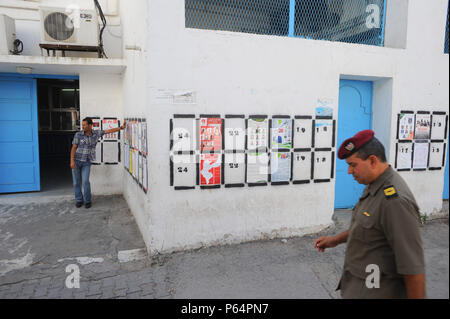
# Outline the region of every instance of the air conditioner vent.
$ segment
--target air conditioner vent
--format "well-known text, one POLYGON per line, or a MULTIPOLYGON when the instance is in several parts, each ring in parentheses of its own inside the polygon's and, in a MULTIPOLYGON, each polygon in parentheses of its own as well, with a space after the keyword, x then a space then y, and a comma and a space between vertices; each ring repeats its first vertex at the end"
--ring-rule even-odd
POLYGON ((59 12, 53 12, 48 15, 45 19, 44 23, 44 27, 47 34, 52 38, 57 41, 64 41, 69 39, 74 33, 74 25, 72 19, 67 15, 63 13, 59 12))

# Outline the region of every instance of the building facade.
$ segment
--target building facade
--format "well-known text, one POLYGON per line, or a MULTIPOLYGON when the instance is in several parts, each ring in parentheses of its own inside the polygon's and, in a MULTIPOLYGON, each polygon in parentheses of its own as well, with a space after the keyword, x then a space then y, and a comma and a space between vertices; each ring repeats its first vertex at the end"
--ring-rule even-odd
MULTIPOLYGON (((222 1, 164 0, 102 1, 108 23, 104 44, 110 59, 100 59, 78 53, 70 53, 74 57, 42 57, 39 48, 37 5, 51 3, 43 0, 39 3, 20 1, 1 1, 0 11, 16 19, 17 36, 24 39, 24 53, 20 56, 0 56, 1 83, 47 77, 57 79, 66 76, 79 81, 79 118, 87 116, 109 119, 127 120, 132 130, 125 132, 116 141, 120 150, 116 163, 101 163, 92 169, 91 178, 94 194, 124 194, 151 254, 262 239, 298 236, 319 231, 331 225, 334 209, 352 207, 363 189, 346 176, 346 165, 335 156, 341 141, 362 129, 373 129, 385 146, 389 163, 401 173, 414 193, 423 214, 436 214, 441 210, 443 197, 448 196, 448 156, 448 54, 445 48, 448 1, 402 0, 368 1, 323 1, 323 7, 309 1, 232 1, 228 7, 222 1), (412 113, 415 134, 424 129, 425 135, 406 136, 404 124, 412 113), (32 75, 17 74, 17 67, 32 67, 32 75), (433 124, 443 125, 443 130, 433 129, 433 124)), ((9 111, 1 120, 16 121, 15 113, 9 111)), ((103 141, 102 157, 111 157, 105 149, 111 145, 103 141)), ((2 113, 13 103, 5 98, 2 113)), ((79 1, 78 6, 92 7, 92 3, 79 1)))

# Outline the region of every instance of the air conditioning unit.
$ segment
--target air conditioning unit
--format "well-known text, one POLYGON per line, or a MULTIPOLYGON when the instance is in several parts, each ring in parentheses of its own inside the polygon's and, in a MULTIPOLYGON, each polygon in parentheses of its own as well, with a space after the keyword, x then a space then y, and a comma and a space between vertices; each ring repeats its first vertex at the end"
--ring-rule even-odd
POLYGON ((95 10, 81 9, 69 6, 68 8, 39 7, 41 22, 41 43, 44 44, 68 45, 79 46, 99 46, 99 28, 97 12, 95 10))
POLYGON ((11 52, 14 48, 14 44, 13 44, 16 39, 15 23, 14 19, 11 18, 3 14, 0 14, 0 55, 5 55, 12 54, 11 52))

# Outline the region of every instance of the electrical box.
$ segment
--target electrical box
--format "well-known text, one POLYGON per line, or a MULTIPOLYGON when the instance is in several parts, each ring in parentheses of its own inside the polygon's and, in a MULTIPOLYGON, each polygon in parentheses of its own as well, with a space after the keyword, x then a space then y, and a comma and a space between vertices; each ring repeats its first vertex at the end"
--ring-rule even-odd
POLYGON ((11 52, 14 48, 14 42, 16 39, 15 23, 14 19, 10 18, 10 17, 0 13, 0 55, 5 55, 12 54, 11 52))

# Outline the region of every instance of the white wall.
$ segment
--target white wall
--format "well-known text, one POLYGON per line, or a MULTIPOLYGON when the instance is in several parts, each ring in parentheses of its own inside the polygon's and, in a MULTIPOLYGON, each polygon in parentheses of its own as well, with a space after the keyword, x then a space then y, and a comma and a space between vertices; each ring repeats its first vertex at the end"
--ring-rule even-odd
MULTIPOLYGON (((124 0, 120 2, 120 15, 123 27, 124 42, 123 47, 124 51, 123 56, 127 64, 127 68, 123 76, 123 103, 124 107, 123 112, 124 118, 142 118, 151 119, 147 85, 148 77, 148 55, 147 38, 146 34, 148 29, 148 1, 144 0, 136 0, 130 1, 124 0)), ((123 188, 123 194, 135 218, 140 231, 148 248, 152 246, 150 224, 152 223, 149 211, 149 199, 143 191, 126 171, 122 168, 123 188)), ((152 124, 148 122, 148 135, 157 134, 153 129, 152 124)))
MULTIPOLYGON (((80 116, 82 119, 86 117, 118 117, 122 122, 123 106, 122 81, 122 75, 91 73, 81 73, 79 77, 80 89, 80 116)), ((121 162, 117 165, 93 165, 91 168, 91 174, 90 178, 91 186, 92 195, 100 195, 123 194, 123 188, 122 179, 123 167, 121 162)))
MULTIPOLYGON (((408 1, 407 41, 402 44, 407 50, 279 37, 189 29, 185 29, 184 0, 165 1, 155 0, 148 3, 148 53, 127 56, 128 64, 141 62, 142 67, 147 66, 146 98, 141 91, 142 85, 136 86, 133 108, 125 111, 125 116, 148 115, 149 175, 149 192, 146 196, 135 186, 129 177, 125 177, 124 192, 151 253, 164 252, 266 238, 295 236, 316 231, 331 224, 334 204, 334 183, 234 189, 175 191, 169 185, 169 121, 173 114, 267 114, 313 114, 317 99, 326 98, 334 101, 335 117, 337 113, 340 78, 371 79, 376 80, 374 87, 374 126, 385 143, 391 164, 395 158, 395 135, 396 115, 401 109, 426 110, 448 110, 448 55, 443 55, 443 49, 447 1, 408 1), (176 105, 158 101, 157 90, 190 90, 196 92, 197 100, 195 105, 176 105)), ((423 212, 429 213, 440 209, 442 204, 443 172, 412 172, 402 174, 410 185, 423 212), (424 186, 424 177, 429 182, 424 186)), ((125 88, 125 100, 129 103, 133 96, 131 88, 125 88)), ((132 72, 128 69, 126 77, 131 86, 132 72)), ((142 77, 139 70, 133 81, 142 77)))

